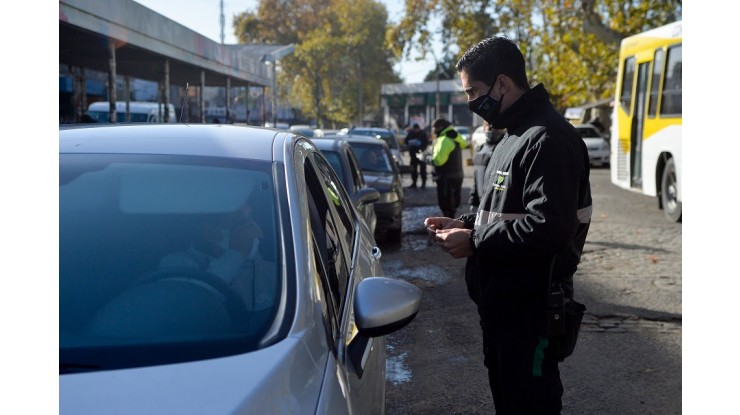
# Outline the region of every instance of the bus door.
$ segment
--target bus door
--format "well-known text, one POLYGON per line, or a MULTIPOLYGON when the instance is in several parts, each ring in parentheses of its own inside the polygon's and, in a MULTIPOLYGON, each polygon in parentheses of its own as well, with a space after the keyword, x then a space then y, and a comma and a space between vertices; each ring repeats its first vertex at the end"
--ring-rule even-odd
POLYGON ((638 64, 638 72, 635 109, 632 120, 631 137, 630 167, 631 173, 631 187, 636 188, 642 188, 642 145, 644 129, 648 88, 648 81, 650 66, 650 62, 638 64))

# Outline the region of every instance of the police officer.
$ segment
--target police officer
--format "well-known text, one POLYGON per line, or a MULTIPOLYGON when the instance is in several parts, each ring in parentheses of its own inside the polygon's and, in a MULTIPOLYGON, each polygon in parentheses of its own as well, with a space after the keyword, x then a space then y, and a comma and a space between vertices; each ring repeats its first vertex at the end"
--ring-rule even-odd
POLYGON ((450 122, 443 118, 437 118, 432 125, 435 138, 432 148, 432 162, 435 168, 438 203, 443 215, 449 218, 454 218, 461 201, 461 189, 464 176, 462 160, 462 149, 467 148, 467 142, 453 127, 450 122))
POLYGON ((437 245, 454 258, 466 257, 466 281, 469 295, 477 306, 483 337, 484 360, 497 414, 560 414, 563 389, 558 364, 563 357, 559 345, 564 337, 552 335, 548 321, 548 297, 553 282, 562 288, 560 302, 574 302, 573 279, 585 242, 591 215, 591 200, 588 153, 583 141, 573 127, 554 109, 543 84, 529 88, 523 55, 514 43, 502 36, 483 40, 465 53, 456 66, 469 101, 469 108, 496 128, 505 128, 508 132, 495 149, 486 171, 485 186, 477 213, 465 214, 456 219, 433 217, 424 220, 437 245))

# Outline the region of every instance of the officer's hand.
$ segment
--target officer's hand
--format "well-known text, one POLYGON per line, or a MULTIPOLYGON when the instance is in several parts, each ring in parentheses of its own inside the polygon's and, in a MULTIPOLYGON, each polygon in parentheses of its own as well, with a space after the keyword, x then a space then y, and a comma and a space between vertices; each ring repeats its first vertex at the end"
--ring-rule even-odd
POLYGON ((456 219, 452 219, 447 217, 429 217, 424 220, 424 225, 428 230, 435 231, 440 229, 444 229, 463 228, 465 224, 461 221, 456 219))
POLYGON ((470 240, 471 229, 465 229, 455 228, 453 229, 444 229, 436 231, 435 239, 436 243, 444 251, 450 254, 454 258, 459 258, 471 256, 474 252, 470 240))

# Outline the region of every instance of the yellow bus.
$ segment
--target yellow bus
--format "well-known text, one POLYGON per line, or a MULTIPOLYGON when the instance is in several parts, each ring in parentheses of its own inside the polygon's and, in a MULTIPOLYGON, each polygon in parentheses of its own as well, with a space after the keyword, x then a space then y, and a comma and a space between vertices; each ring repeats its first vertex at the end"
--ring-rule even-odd
POLYGON ((682 142, 682 21, 672 23, 625 38, 621 42, 611 136, 611 181, 617 186, 657 198, 659 206, 669 220, 680 222, 682 213, 682 142))

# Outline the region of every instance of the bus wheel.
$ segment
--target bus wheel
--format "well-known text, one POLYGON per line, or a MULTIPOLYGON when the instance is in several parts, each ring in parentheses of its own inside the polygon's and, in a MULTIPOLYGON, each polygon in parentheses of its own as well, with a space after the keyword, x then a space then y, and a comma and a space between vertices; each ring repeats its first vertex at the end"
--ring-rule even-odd
POLYGON ((672 222, 682 222, 682 204, 678 199, 678 194, 675 163, 671 157, 668 161, 663 172, 661 183, 661 200, 665 216, 672 222))

